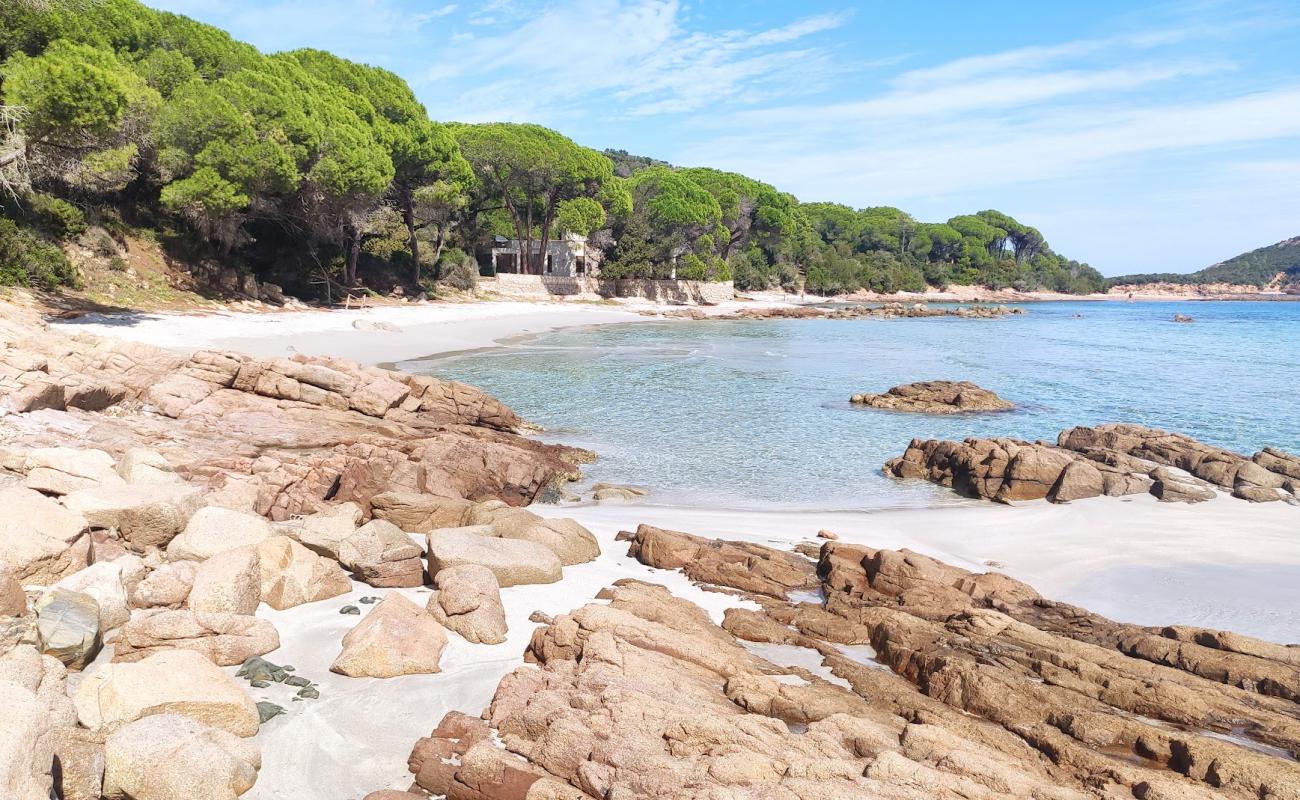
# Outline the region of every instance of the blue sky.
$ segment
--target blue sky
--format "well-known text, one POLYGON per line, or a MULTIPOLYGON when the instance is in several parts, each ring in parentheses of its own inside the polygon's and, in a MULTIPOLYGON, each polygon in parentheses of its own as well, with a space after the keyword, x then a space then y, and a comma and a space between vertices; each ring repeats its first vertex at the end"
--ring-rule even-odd
POLYGON ((1300 233, 1300 5, 1295 2, 1061 3, 1001 2, 735 2, 671 0, 609 0, 445 2, 441 0, 147 0, 148 4, 218 25, 267 52, 309 46, 391 69, 406 78, 436 119, 532 121, 551 126, 590 147, 615 147, 685 165, 706 165, 743 172, 809 200, 899 206, 925 222, 994 207, 1040 228, 1054 248, 1109 273, 1187 271, 1300 233))

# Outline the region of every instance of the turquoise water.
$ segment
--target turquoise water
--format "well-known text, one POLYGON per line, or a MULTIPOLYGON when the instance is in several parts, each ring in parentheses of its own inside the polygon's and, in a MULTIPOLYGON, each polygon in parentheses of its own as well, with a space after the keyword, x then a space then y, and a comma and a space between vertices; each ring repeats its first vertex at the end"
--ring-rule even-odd
POLYGON ((602 460, 586 470, 591 478, 649 486, 658 501, 710 506, 851 509, 961 502, 949 492, 922 482, 899 482, 881 475, 882 462, 902 452, 913 437, 1005 436, 1054 439, 1061 428, 1126 420, 1177 431, 1248 454, 1266 445, 1300 452, 1300 302, 1207 302, 1159 303, 1076 302, 1026 305, 1026 315, 986 321, 949 318, 884 320, 665 321, 569 329, 510 347, 405 363, 402 368, 479 385, 548 429, 548 438, 593 448, 602 460), (1019 404, 1018 411, 1000 414, 931 417, 852 407, 849 395, 925 379, 969 379, 1019 404), (1193 324, 1172 323, 1175 311, 1196 317, 1193 324))

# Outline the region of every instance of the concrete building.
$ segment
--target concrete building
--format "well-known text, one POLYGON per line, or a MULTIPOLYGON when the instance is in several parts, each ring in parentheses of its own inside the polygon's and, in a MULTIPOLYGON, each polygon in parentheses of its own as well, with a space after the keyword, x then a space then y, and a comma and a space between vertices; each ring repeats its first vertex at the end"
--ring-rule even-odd
MULTIPOLYGON (((602 253, 598 248, 589 245, 585 236, 569 233, 561 239, 551 240, 545 243, 545 258, 541 274, 561 277, 598 276, 599 264, 602 253)), ((520 265, 523 243, 516 239, 497 237, 491 252, 491 262, 494 274, 517 274, 521 272, 520 265)), ((534 253, 542 249, 543 243, 537 240, 533 243, 534 253)))

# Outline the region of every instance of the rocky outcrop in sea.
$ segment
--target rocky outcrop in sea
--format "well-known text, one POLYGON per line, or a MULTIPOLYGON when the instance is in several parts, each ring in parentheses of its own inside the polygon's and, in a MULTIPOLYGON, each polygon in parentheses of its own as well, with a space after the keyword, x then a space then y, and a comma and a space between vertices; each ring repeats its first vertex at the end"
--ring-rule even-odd
POLYGON ((711 319, 716 320, 803 319, 835 319, 839 320, 877 318, 889 319, 902 318, 956 317, 963 318, 998 318, 1003 316, 1025 314, 1024 310, 1017 307, 981 305, 936 308, 923 303, 906 304, 898 302, 891 302, 876 306, 860 305, 830 308, 814 306, 766 306, 742 309, 734 312, 715 314, 699 309, 686 309, 667 312, 643 312, 648 315, 685 318, 699 320, 711 319))
POLYGON ((1090 427, 1079 426, 1062 432, 1055 444, 1002 438, 951 440, 913 440, 904 453, 884 464, 886 474, 900 478, 925 479, 946 486, 963 495, 1003 502, 1043 499, 1062 502, 1100 496, 1122 496, 1149 492, 1164 502, 1197 502, 1213 498, 1219 490, 1250 502, 1295 501, 1300 492, 1300 457, 1267 447, 1250 458, 1200 442, 1188 436, 1133 424, 1115 423, 1090 427))
POLYGON ((968 381, 922 381, 893 387, 883 393, 876 394, 866 393, 853 395, 850 400, 853 404, 894 411, 933 414, 948 414, 1013 410, 1016 406, 993 392, 968 381))

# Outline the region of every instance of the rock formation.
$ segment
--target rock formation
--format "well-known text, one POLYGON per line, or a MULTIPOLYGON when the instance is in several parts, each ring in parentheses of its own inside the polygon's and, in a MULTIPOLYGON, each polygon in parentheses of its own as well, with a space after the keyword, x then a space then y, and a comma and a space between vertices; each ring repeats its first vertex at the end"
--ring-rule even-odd
POLYGON ((881 394, 854 394, 851 399, 852 403, 887 410, 934 414, 949 414, 971 412, 1005 411, 1014 409, 1014 404, 1003 399, 993 392, 968 381, 924 381, 896 386, 881 394))
POLYGON ((631 554, 646 563, 678 568, 709 588, 739 592, 763 610, 730 609, 721 628, 701 609, 654 584, 622 579, 597 595, 603 601, 542 622, 524 655, 532 664, 505 676, 482 720, 451 712, 411 752, 412 790, 463 800, 638 798, 891 798, 895 800, 1027 798, 1300 798, 1300 726, 1297 713, 1300 658, 1285 647, 1220 631, 1126 625, 1041 597, 1027 585, 995 573, 974 574, 921 555, 826 541, 814 561, 795 569, 791 554, 751 543, 710 541, 644 526, 632 535, 631 554), (786 573, 814 575, 826 598, 821 604, 787 602, 776 589, 786 573), (757 565, 773 583, 758 582, 738 564, 757 565))
POLYGON ((331 666, 331 671, 352 677, 370 677, 385 678, 411 674, 438 673, 441 654, 448 642, 446 633, 433 616, 401 595, 393 593, 376 605, 342 640, 342 651, 331 666))
POLYGON ((441 570, 434 575, 435 590, 428 600, 427 609, 438 622, 473 643, 497 644, 505 641, 507 632, 506 618, 500 595, 500 587, 496 577, 488 567, 472 564, 466 564, 441 570))
POLYGON ((767 306, 743 309, 735 312, 714 315, 698 309, 691 309, 667 312, 643 312, 654 316, 684 317, 701 320, 708 319, 720 320, 729 319, 755 320, 760 319, 834 319, 838 320, 874 318, 892 319, 899 318, 953 317, 968 318, 994 318, 1025 313, 1023 309, 1004 306, 975 305, 952 308, 933 308, 924 303, 905 304, 900 302, 890 302, 877 306, 860 305, 844 307, 826 308, 815 306, 767 306))
POLYGON ((1213 485, 1254 503, 1295 497, 1300 481, 1290 473, 1300 471, 1300 459, 1269 447, 1251 459, 1200 442, 1188 436, 1131 424, 1113 423, 1092 428, 1079 426, 1062 432, 1056 444, 1008 439, 968 439, 962 442, 913 439, 904 454, 885 463, 885 473, 900 478, 922 478, 949 487, 960 494, 1003 502, 1045 498, 1057 502, 1100 496, 1118 496, 1150 492, 1165 501, 1196 502, 1214 497, 1213 485), (1186 475, 1170 472, 1170 468, 1181 470, 1186 475))

